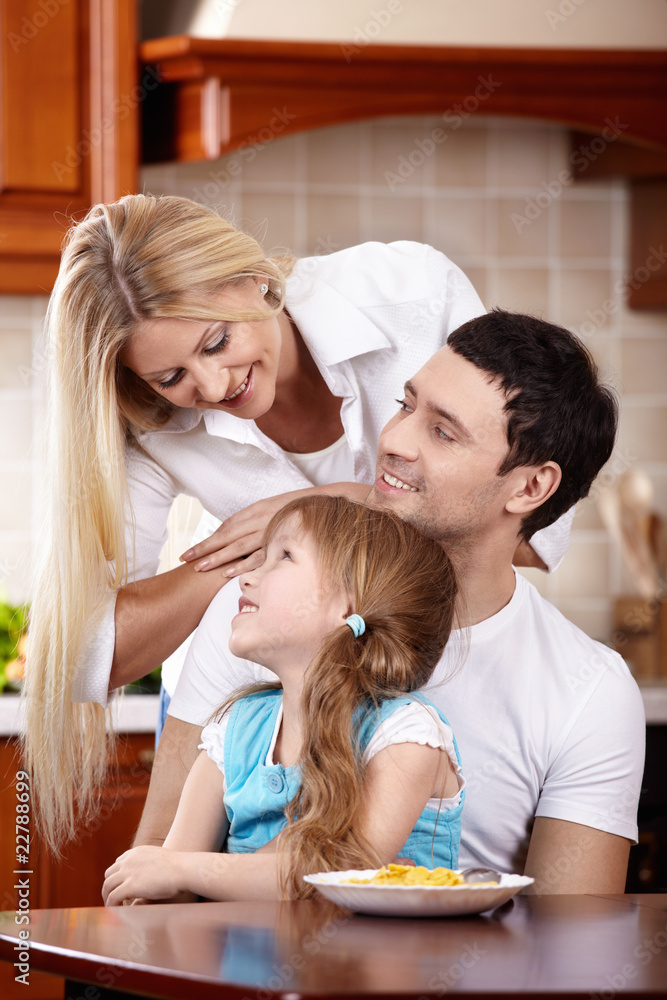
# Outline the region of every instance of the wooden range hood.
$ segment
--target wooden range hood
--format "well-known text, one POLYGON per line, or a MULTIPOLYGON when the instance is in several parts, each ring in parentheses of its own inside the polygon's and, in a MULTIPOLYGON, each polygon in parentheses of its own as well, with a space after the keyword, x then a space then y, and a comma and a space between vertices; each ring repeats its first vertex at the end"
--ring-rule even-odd
MULTIPOLYGON (((667 52, 560 49, 430 47, 390 45, 367 45, 227 39, 215 40, 176 36, 143 42, 139 50, 144 64, 157 72, 162 82, 148 97, 144 111, 144 162, 212 160, 247 143, 264 141, 276 113, 283 115, 281 134, 386 115, 443 113, 443 129, 453 128, 453 116, 464 112, 528 117, 558 123, 573 130, 573 148, 590 143, 592 135, 609 136, 609 122, 617 124, 622 138, 612 141, 584 167, 586 179, 616 175, 632 179, 632 244, 628 271, 644 267, 650 247, 658 245, 667 233, 667 52)), ((664 263, 628 293, 633 308, 667 308, 667 267, 664 263)))

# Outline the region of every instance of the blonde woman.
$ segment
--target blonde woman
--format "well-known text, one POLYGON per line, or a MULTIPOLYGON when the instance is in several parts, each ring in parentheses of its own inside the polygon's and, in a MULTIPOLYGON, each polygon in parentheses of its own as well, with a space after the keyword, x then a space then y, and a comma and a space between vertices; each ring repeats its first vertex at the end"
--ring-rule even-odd
POLYGON ((45 514, 31 617, 25 748, 42 831, 53 850, 96 813, 98 787, 107 767, 104 708, 114 690, 156 668, 193 631, 212 598, 229 578, 258 565, 260 538, 269 518, 291 498, 311 491, 363 498, 375 477, 375 454, 381 428, 393 414, 406 375, 418 369, 459 325, 485 310, 463 273, 433 248, 412 243, 368 244, 323 257, 285 263, 267 258, 258 243, 204 207, 182 198, 135 195, 95 208, 70 231, 47 314, 50 373, 46 428, 45 514), (221 526, 173 571, 155 576, 170 507, 179 493, 195 497, 221 526))

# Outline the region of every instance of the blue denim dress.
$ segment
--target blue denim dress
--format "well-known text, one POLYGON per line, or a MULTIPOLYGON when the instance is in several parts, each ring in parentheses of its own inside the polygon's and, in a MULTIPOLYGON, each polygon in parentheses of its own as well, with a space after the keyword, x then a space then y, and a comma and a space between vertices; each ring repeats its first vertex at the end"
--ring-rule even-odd
MULTIPOLYGON (((226 849, 231 853, 247 853, 255 851, 274 838, 286 824, 285 808, 298 790, 300 782, 299 766, 266 765, 266 761, 282 700, 282 690, 270 690, 252 694, 237 701, 231 709, 224 740, 224 753, 226 789, 224 801, 230 825, 226 849)), ((412 858, 419 866, 457 868, 461 830, 461 815, 465 793, 463 788, 460 802, 451 809, 441 810, 425 807, 398 856, 412 858)), ((433 708, 443 722, 448 724, 443 714, 418 692, 384 701, 377 710, 373 707, 357 713, 358 745, 361 756, 379 724, 402 706, 418 700, 433 708)), ((454 743, 457 759, 460 765, 458 749, 454 743)))

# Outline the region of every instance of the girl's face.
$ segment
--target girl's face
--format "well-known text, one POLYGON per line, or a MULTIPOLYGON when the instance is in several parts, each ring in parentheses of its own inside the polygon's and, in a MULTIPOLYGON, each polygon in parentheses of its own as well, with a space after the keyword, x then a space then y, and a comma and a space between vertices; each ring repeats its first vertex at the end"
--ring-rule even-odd
POLYGON ((242 593, 239 603, 239 612, 233 619, 229 648, 233 654, 261 664, 281 675, 281 668, 305 670, 319 650, 325 635, 344 623, 349 608, 349 598, 345 593, 325 586, 321 578, 317 549, 311 538, 301 531, 298 516, 294 515, 281 524, 266 548, 265 562, 258 568, 240 577, 242 593))
MULTIPOLYGON (((143 320, 119 357, 121 361, 160 394, 179 407, 227 410, 244 419, 255 419, 267 412, 274 401, 281 343, 280 326, 276 315, 260 321, 205 321, 166 317, 143 320)), ((236 285, 227 286, 214 300, 215 311, 263 311, 266 306, 257 281, 250 278, 236 285)))

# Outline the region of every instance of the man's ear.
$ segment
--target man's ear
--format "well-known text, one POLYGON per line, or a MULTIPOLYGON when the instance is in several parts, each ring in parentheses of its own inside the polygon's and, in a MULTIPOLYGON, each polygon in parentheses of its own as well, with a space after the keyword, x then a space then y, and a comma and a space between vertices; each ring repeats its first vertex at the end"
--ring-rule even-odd
POLYGON ((518 475, 515 491, 506 503, 506 510, 512 513, 527 515, 542 504, 553 495, 560 483, 562 475, 560 466, 551 460, 538 466, 524 467, 514 470, 518 475))

